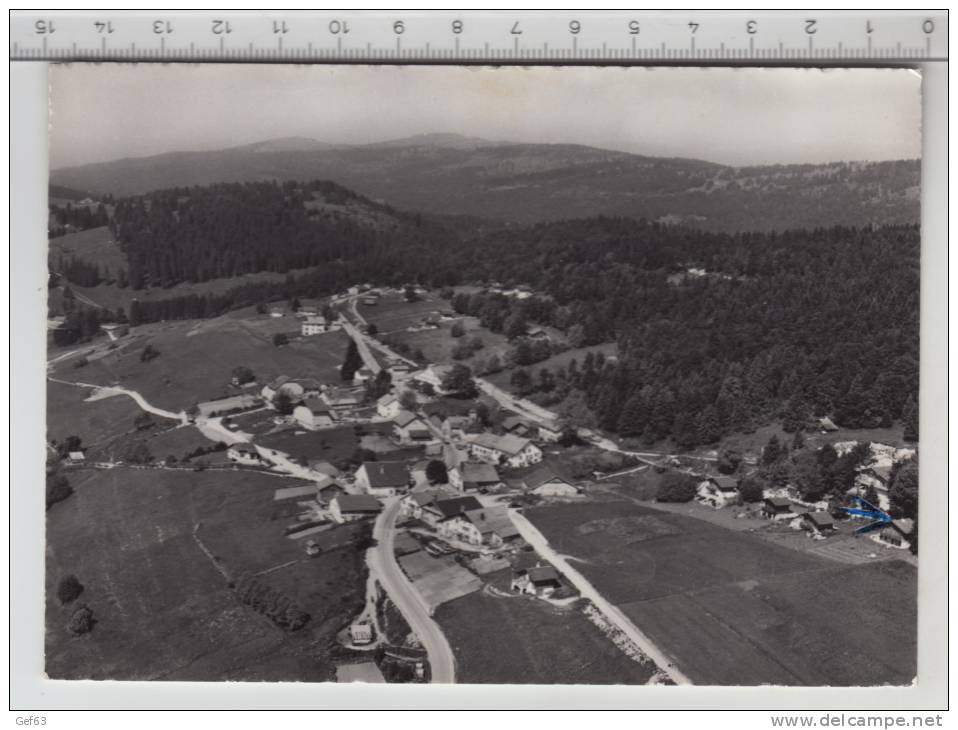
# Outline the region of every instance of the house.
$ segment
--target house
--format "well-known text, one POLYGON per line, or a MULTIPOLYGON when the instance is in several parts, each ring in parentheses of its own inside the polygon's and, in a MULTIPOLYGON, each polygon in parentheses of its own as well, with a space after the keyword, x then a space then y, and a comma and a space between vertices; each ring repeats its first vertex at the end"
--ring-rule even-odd
POLYGON ((784 497, 773 496, 764 498, 763 503, 762 511, 765 516, 774 519, 784 515, 789 516, 794 516, 791 509, 792 505, 791 501, 784 497))
POLYGON ((450 471, 469 459, 468 450, 458 445, 450 444, 442 444, 442 459, 447 468, 447 471, 450 471))
POLYGON ((421 519, 432 527, 436 528, 443 522, 462 513, 476 509, 481 509, 482 505, 473 496, 456 497, 436 499, 423 505, 421 519))
POLYGON ((539 565, 524 570, 520 569, 514 573, 511 583, 512 591, 543 597, 551 596, 562 585, 558 571, 550 565, 539 565))
POLYGON ((698 498, 703 502, 720 508, 737 501, 739 496, 737 479, 727 476, 711 476, 699 484, 698 491, 698 498))
POLYGON ((494 465, 482 462, 467 462, 459 464, 448 471, 449 475, 449 483, 461 492, 475 490, 491 490, 500 486, 502 481, 494 465))
POLYGON ((302 336, 311 336, 324 333, 331 329, 325 318, 314 316, 307 316, 301 325, 301 332, 302 336))
POLYGON ((368 295, 361 298, 361 304, 368 306, 373 306, 378 305, 379 297, 376 295, 368 295))
POLYGON ((85 463, 85 453, 81 450, 77 450, 75 451, 70 451, 68 454, 68 458, 71 463, 76 464, 85 463))
POLYGON ((395 394, 389 393, 379 398, 376 405, 377 415, 388 420, 392 420, 396 418, 402 409, 399 399, 395 394))
POLYGON ((911 537, 914 530, 914 522, 911 518, 894 519, 890 525, 882 529, 879 535, 879 540, 895 547, 910 548, 911 542, 911 537))
POLYGON ((262 465, 264 462, 256 447, 251 444, 245 443, 238 443, 230 446, 227 450, 226 454, 228 459, 238 464, 255 465, 262 465))
POLYGON ((422 519, 422 511, 424 506, 444 497, 444 493, 438 490, 425 490, 423 491, 413 491, 408 493, 401 499, 400 506, 400 513, 405 517, 417 519, 422 519))
POLYGON ((548 340, 550 335, 540 326, 531 324, 526 326, 526 337, 538 340, 548 340))
POLYGON ((281 375, 272 381, 266 384, 261 391, 262 397, 268 401, 272 401, 279 392, 283 389, 291 398, 295 399, 303 395, 301 386, 297 385, 287 376, 281 375))
POLYGON ((575 484, 561 476, 548 464, 542 464, 520 478, 524 489, 536 495, 547 497, 574 497, 578 495, 579 491, 575 484))
POLYGON ((401 360, 390 361, 387 368, 394 374, 407 374, 413 370, 413 366, 406 362, 401 360))
POLYGON ((498 436, 487 433, 469 435, 468 440, 469 453, 478 460, 493 464, 504 464, 514 468, 519 468, 539 463, 542 459, 542 451, 534 444, 530 440, 509 434, 502 436, 498 436))
POLYGON ((316 397, 310 397, 293 410, 293 416, 304 428, 315 429, 332 426, 334 422, 333 414, 324 401, 316 397))
POLYGON ((362 489, 369 494, 381 497, 387 497, 406 492, 410 486, 410 476, 405 462, 394 461, 392 462, 364 462, 357 471, 355 476, 356 484, 362 489))
POLYGON ((354 645, 365 645, 371 643, 374 637, 374 633, 372 624, 365 622, 351 624, 349 629, 351 640, 354 645))
POLYGON ((477 417, 474 410, 467 416, 448 416, 442 423, 442 432, 447 439, 451 438, 455 438, 459 439, 464 438, 469 429, 477 423, 477 417))
POLYGON ((838 426, 832 421, 830 417, 826 416, 819 419, 818 422, 819 428, 824 432, 834 432, 839 430, 838 426))
POLYGON ((206 418, 215 417, 252 409, 261 405, 261 400, 255 396, 247 394, 198 403, 196 407, 199 416, 206 418))
POLYGON ((517 416, 507 416, 500 424, 504 432, 512 434, 521 437, 526 437, 530 435, 531 430, 528 424, 523 420, 517 416))
POLYGON ((281 305, 274 305, 269 307, 268 312, 270 317, 275 318, 281 318, 285 316, 286 310, 285 306, 281 305))
POLYGON ((562 435, 564 429, 564 425, 561 421, 549 419, 544 419, 538 423, 538 438, 543 441, 551 443, 555 443, 559 441, 562 435))
POLYGON ((334 498, 345 494, 345 490, 335 481, 331 479, 327 482, 321 482, 317 484, 317 501, 324 506, 329 506, 334 498))
POLYGON ((289 501, 311 501, 316 499, 317 495, 317 488, 315 484, 298 486, 279 489, 274 492, 274 502, 289 501))
POLYGON ((322 310, 321 304, 318 300, 310 299, 301 299, 299 303, 299 307, 296 314, 301 317, 314 317, 319 315, 322 310))
POLYGON ((309 460, 308 465, 309 469, 313 471, 330 477, 336 479, 342 476, 342 472, 328 461, 324 460, 309 460))
POLYGON ((429 482, 428 478, 426 474, 429 462, 428 460, 422 460, 415 463, 410 470, 410 475, 413 481, 415 487, 428 486, 429 482))
POLYGON ((331 499, 329 510, 334 520, 339 523, 344 523, 372 517, 382 512, 382 504, 376 499, 369 495, 359 495, 343 494, 331 499))
POLYGON ((362 395, 359 391, 336 388, 328 388, 322 393, 321 397, 334 413, 338 413, 348 411, 359 407, 362 403, 362 395))
POLYGON ((402 444, 407 444, 431 440, 432 436, 431 432, 424 422, 415 414, 408 411, 402 410, 393 420, 393 434, 398 441, 402 444))
POLYGON ((369 368, 363 367, 355 371, 353 379, 353 385, 361 385, 373 379, 376 375, 369 368))
POLYGON ((101 329, 106 333, 112 342, 129 333, 129 324, 113 323, 101 324, 101 329))
POLYGON ((802 528, 808 530, 814 535, 825 535, 832 534, 835 530, 834 518, 827 512, 822 511, 818 512, 807 512, 802 515, 802 528))
POLYGON ((496 548, 519 538, 519 533, 509 516, 505 508, 500 507, 471 510, 458 514, 441 524, 441 531, 446 535, 474 545, 480 546, 484 545, 496 548))
POLYGON ((441 460, 443 456, 443 443, 439 441, 435 441, 426 445, 424 451, 425 456, 434 459, 441 460))

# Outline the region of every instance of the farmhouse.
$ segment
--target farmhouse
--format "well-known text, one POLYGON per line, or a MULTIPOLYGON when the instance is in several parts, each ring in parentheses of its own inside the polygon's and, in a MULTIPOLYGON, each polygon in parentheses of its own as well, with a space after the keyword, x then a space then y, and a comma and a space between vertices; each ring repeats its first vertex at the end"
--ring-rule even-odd
POLYGON ((495 467, 491 464, 480 462, 463 462, 449 470, 449 483, 461 492, 475 490, 488 490, 496 488, 501 485, 502 481, 495 467))
POLYGON ((358 407, 362 404, 362 396, 360 392, 355 390, 348 390, 336 388, 328 388, 322 393, 321 397, 326 403, 334 413, 349 411, 358 407))
POLYGON ((311 336, 324 333, 330 331, 331 327, 323 317, 311 316, 307 316, 301 325, 301 332, 302 336, 311 336))
POLYGON ((308 462, 309 469, 320 474, 323 474, 335 479, 341 477, 343 472, 326 460, 313 459, 308 462))
POLYGON ((371 380, 376 376, 369 368, 364 367, 359 369, 354 373, 353 382, 354 385, 361 385, 371 380))
POLYGON ((339 523, 345 523, 375 516, 382 510, 382 504, 376 499, 369 495, 357 495, 343 494, 332 499, 330 503, 330 512, 334 520, 339 523))
POLYGON ((561 587, 561 582, 558 572, 554 567, 547 565, 540 565, 524 570, 520 569, 514 573, 511 583, 512 591, 543 597, 548 597, 561 587))
POLYGON ((807 512, 802 515, 802 527, 810 532, 814 535, 825 535, 832 534, 835 530, 834 518, 827 512, 807 512))
POLYGON ((252 409, 262 404, 260 399, 252 395, 238 395, 232 397, 198 403, 196 407, 199 415, 205 418, 215 417, 252 409))
POLYGON ((77 450, 68 452, 68 458, 71 463, 75 464, 79 464, 85 462, 85 453, 81 450, 77 450))
POLYGON ((442 394, 446 391, 442 388, 444 379, 453 369, 452 365, 432 364, 415 375, 414 378, 421 382, 432 386, 436 393, 442 394))
POLYGON ((431 432, 424 422, 416 415, 408 411, 402 410, 393 420, 393 436, 402 444, 408 444, 418 442, 427 441, 431 439, 431 432))
POLYGON ((408 490, 411 479, 405 462, 364 462, 357 471, 355 476, 356 484, 369 494, 380 497, 393 496, 408 490))
POLYGON ((269 383, 262 389, 261 394, 263 398, 269 401, 273 400, 280 391, 284 392, 293 400, 299 400, 311 394, 314 395, 318 393, 319 389, 319 384, 315 381, 310 380, 298 381, 292 379, 284 375, 277 378, 269 383), (306 391, 308 387, 310 392, 306 391))
POLYGON ((467 511, 451 518, 441 524, 440 530, 446 535, 477 546, 484 545, 497 548, 518 538, 519 534, 504 508, 498 507, 493 509, 485 508, 467 511))
POLYGON ((548 497, 572 497, 577 496, 579 492, 575 484, 559 475, 552 467, 546 464, 542 464, 520 478, 524 489, 537 495, 548 497))
POLYGON ((344 494, 345 490, 337 483, 333 480, 317 483, 317 500, 321 505, 326 506, 330 505, 333 499, 344 494))
POLYGON ((476 509, 481 509, 482 505, 472 496, 437 499, 423 505, 421 519, 432 527, 436 528, 443 522, 457 515, 476 509))
POLYGON ((904 518, 893 520, 892 524, 882 529, 879 535, 879 539, 883 542, 896 547, 909 548, 912 534, 914 530, 914 523, 913 519, 904 518))
POLYGON ((427 491, 414 491, 407 494, 401 499, 400 506, 400 512, 403 516, 418 519, 422 519, 422 511, 424 506, 431 503, 444 496, 443 492, 436 490, 429 490, 427 491))
POLYGON ((392 420, 396 418, 402 409, 398 397, 390 392, 378 399, 376 407, 377 413, 381 418, 392 420))
POLYGON ((293 417, 303 426, 310 429, 314 429, 332 426, 334 422, 333 414, 324 401, 316 397, 311 397, 306 399, 303 403, 295 408, 293 412, 293 417))
POLYGON ((502 420, 501 426, 505 433, 512 434, 521 437, 527 437, 531 432, 529 425, 523 420, 517 416, 509 416, 502 420))
POLYGON ((264 462, 256 447, 251 444, 243 443, 239 443, 230 446, 227 450, 226 454, 228 459, 236 463, 250 465, 262 465, 264 462))
POLYGON ((773 519, 785 515, 792 516, 791 505, 791 501, 784 497, 773 497, 764 497, 762 511, 765 516, 773 519))
POLYGON ((837 425, 833 422, 831 418, 826 416, 819 419, 818 424, 820 429, 824 432, 834 432, 839 430, 837 425))
POLYGON ((376 295, 368 295, 361 298, 361 303, 366 306, 374 306, 378 305, 379 301, 379 297, 376 295))
POLYGON ((737 501, 739 495, 737 482, 734 478, 727 476, 710 476, 698 485, 698 497, 700 501, 720 508, 737 501))
POLYGON ((350 636, 353 644, 358 645, 365 645, 371 643, 374 639, 372 624, 365 622, 360 623, 353 623, 350 627, 350 636))
POLYGON ((514 468, 529 466, 540 462, 542 458, 542 451, 529 440, 512 435, 496 436, 492 434, 484 433, 468 436, 468 448, 471 455, 478 460, 493 464, 504 464, 514 468))
POLYGON ((544 419, 538 423, 538 436, 540 440, 547 442, 554 443, 558 442, 562 435, 564 424, 560 421, 549 419, 544 419))

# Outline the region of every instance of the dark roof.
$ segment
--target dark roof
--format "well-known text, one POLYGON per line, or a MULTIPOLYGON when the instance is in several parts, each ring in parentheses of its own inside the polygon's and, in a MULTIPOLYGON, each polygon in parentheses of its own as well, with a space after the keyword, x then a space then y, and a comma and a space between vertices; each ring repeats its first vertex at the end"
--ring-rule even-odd
POLYGON ((522 481, 528 489, 535 489, 544 484, 555 481, 560 481, 573 486, 572 482, 558 474, 549 464, 540 464, 535 467, 528 473, 522 477, 522 481))
POLYGON ((485 463, 467 462, 461 465, 460 470, 463 483, 473 483, 482 485, 487 484, 495 484, 500 482, 499 474, 493 465, 485 463))
POLYGON ((504 418, 501 424, 502 428, 507 431, 511 431, 520 426, 527 426, 526 422, 517 416, 509 416, 504 418))
POLYGON ((375 488, 384 488, 408 485, 409 475, 405 462, 364 462, 362 466, 365 470, 370 487, 375 488))
POLYGON ((376 499, 369 495, 360 495, 342 494, 335 498, 341 512, 380 512, 382 508, 382 504, 376 499))
POLYGON ((305 400, 303 404, 312 414, 329 414, 329 409, 325 402, 317 397, 310 397, 305 400))
POLYGON ((834 519, 830 513, 821 511, 823 512, 809 512, 804 514, 803 517, 807 519, 815 525, 819 527, 834 527, 834 519))
POLYGON ((737 489, 737 480, 729 476, 713 476, 708 478, 722 491, 731 491, 737 489))
POLYGON ((415 414, 405 410, 401 410, 393 420, 395 424, 400 427, 404 427, 418 420, 418 416, 415 414))
POLYGON ((482 506, 475 497, 469 496, 436 500, 425 507, 438 513, 444 518, 448 518, 469 511, 477 509, 482 509, 482 506))
POLYGON ((772 496, 774 497, 765 497, 764 502, 774 507, 791 507, 791 501, 784 497, 772 496))
POLYGON ((259 456, 257 449, 252 445, 248 443, 237 443, 230 446, 229 449, 240 453, 246 453, 254 455, 259 456))
POLYGON ((541 583, 560 582, 559 573, 554 567, 548 565, 529 568, 528 573, 530 581, 535 584, 541 583))

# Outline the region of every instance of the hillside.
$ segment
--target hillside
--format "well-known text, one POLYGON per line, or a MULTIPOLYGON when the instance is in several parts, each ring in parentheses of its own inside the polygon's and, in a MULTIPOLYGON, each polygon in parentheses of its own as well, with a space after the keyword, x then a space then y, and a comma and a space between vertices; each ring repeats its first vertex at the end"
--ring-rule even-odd
POLYGON ((51 172, 51 183, 120 197, 166 188, 236 181, 332 179, 374 200, 384 200, 399 208, 437 214, 465 215, 523 224, 596 215, 623 216, 690 225, 716 231, 775 230, 835 225, 902 224, 919 222, 920 163, 916 160, 869 163, 842 163, 734 168, 697 160, 656 158, 569 144, 506 144, 446 134, 430 134, 368 145, 331 145, 305 138, 287 138, 216 151, 179 152, 59 169, 51 172))

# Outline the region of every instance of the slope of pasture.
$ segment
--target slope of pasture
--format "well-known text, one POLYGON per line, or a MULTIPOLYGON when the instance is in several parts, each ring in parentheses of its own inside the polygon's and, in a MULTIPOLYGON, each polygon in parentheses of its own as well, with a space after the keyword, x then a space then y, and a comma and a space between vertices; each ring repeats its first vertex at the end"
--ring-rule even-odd
POLYGON ((234 395, 238 391, 230 385, 232 369, 241 365, 252 368, 260 386, 283 374, 296 378, 314 378, 329 383, 340 382, 339 370, 347 348, 348 336, 340 331, 304 338, 298 336, 298 320, 291 318, 276 319, 260 316, 239 319, 223 316, 212 320, 169 323, 135 330, 137 337, 122 347, 80 369, 64 364, 58 367, 56 376, 62 379, 102 385, 119 385, 138 392, 152 405, 174 411, 185 409, 198 402, 234 395), (288 332, 290 339, 289 345, 274 347, 271 336, 278 331, 288 332), (161 354, 148 362, 141 361, 140 356, 147 343, 161 354))
POLYGON ((436 618, 450 642, 457 662, 457 679, 464 683, 540 684, 646 684, 655 670, 651 663, 641 664, 629 658, 583 615, 578 603, 564 607, 557 607, 535 598, 516 596, 500 597, 478 591, 443 604, 436 610, 436 618))
MULTIPOLYGON (((597 353, 601 352, 607 357, 616 356, 618 351, 617 343, 611 342, 598 345, 567 350, 535 364, 531 365, 525 368, 535 377, 541 369, 545 368, 554 373, 559 368, 565 368, 574 358, 580 367, 584 359, 589 352, 597 353)), ((485 378, 498 387, 511 392, 511 378, 515 368, 508 368, 485 378)))
POLYGON ((421 350, 427 361, 435 363, 453 363, 452 351, 460 342, 478 337, 482 340, 484 346, 471 357, 461 361, 476 371, 480 369, 475 366, 477 362, 487 362, 493 354, 498 355, 501 362, 511 348, 507 338, 500 333, 494 333, 481 325, 478 318, 465 316, 454 320, 441 322, 438 328, 411 332, 403 330, 394 331, 386 335, 381 335, 381 339, 388 344, 394 345, 405 343, 412 351, 421 350), (450 335, 454 322, 459 322, 465 330, 465 335, 461 338, 455 338, 450 335))
POLYGON ((57 262, 61 256, 68 259, 74 257, 81 259, 87 263, 97 265, 101 270, 108 269, 114 277, 121 269, 127 268, 126 258, 108 227, 103 226, 49 239, 49 258, 52 269, 56 270, 57 262))
POLYGON ((618 605, 696 683, 734 685, 771 683, 792 685, 905 683, 916 673, 916 575, 913 567, 894 560, 877 565, 849 566, 768 542, 757 535, 733 531, 690 517, 614 500, 574 505, 558 504, 526 510, 528 516, 559 552, 576 557, 575 567, 610 601, 618 605))
POLYGON ((361 553, 351 546, 352 529, 323 532, 324 552, 317 558, 307 559, 299 542, 285 538, 282 521, 271 521, 273 491, 295 481, 252 472, 131 471, 118 469, 79 473, 71 478, 76 493, 47 512, 47 590, 46 671, 52 678, 220 680, 329 680, 333 674, 327 648, 338 630, 362 604, 365 578, 361 553), (286 565, 260 579, 295 599, 314 618, 299 632, 287 633, 236 600, 221 572, 194 539, 194 530, 230 576, 286 565), (75 604, 61 606, 54 593, 59 579, 69 573, 77 575, 85 590, 76 602, 92 608, 98 623, 90 634, 74 639, 65 628, 75 604))
POLYGON ((421 299, 415 302, 406 302, 402 294, 391 291, 382 295, 374 306, 357 303, 357 311, 369 322, 375 324, 381 334, 386 334, 401 330, 418 323, 426 316, 436 312, 452 314, 452 308, 449 302, 431 294, 427 294, 421 299))
POLYGON ((46 394, 47 440, 62 441, 71 434, 80 437, 85 447, 93 457, 116 438, 134 429, 133 419, 142 412, 133 400, 127 397, 118 397, 88 401, 84 400, 90 395, 90 389, 48 381, 46 394))

